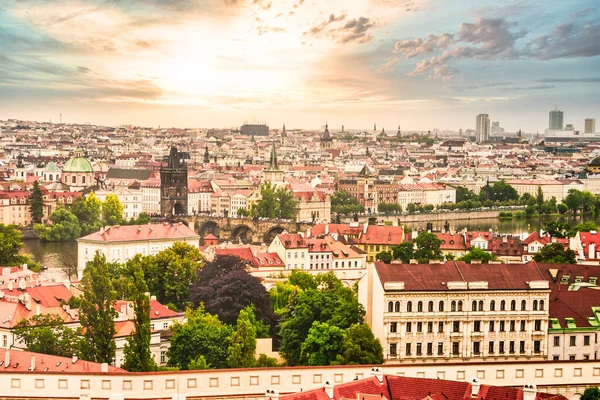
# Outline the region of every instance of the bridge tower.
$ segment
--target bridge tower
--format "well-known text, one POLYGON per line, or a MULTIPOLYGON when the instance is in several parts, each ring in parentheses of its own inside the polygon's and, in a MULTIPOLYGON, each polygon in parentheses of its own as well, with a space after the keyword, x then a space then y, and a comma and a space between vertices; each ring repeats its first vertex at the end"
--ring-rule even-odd
POLYGON ((190 154, 178 151, 176 147, 171 147, 169 155, 164 158, 160 168, 161 186, 161 216, 184 215, 188 214, 188 172, 186 162, 190 154))

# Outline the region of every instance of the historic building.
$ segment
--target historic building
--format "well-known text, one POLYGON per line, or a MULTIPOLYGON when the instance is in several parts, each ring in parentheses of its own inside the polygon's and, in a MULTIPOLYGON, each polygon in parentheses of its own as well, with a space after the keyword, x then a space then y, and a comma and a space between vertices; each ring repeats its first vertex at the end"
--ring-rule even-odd
POLYGON ((385 179, 377 176, 366 164, 357 176, 339 179, 338 184, 338 189, 346 191, 358 200, 359 204, 363 206, 368 213, 376 212, 380 203, 398 203, 398 184, 396 180, 392 179, 385 179))
POLYGON ((549 313, 549 283, 536 264, 468 264, 461 262, 450 262, 435 264, 386 264, 378 262, 367 266, 368 271, 359 284, 359 300, 367 311, 366 320, 384 348, 384 358, 388 361, 401 361, 438 362, 442 360, 471 361, 488 361, 529 359, 542 361, 548 356, 547 345, 549 313))
POLYGON ((326 124, 325 129, 323 135, 321 136, 320 143, 320 149, 323 151, 327 151, 331 149, 332 139, 329 132, 328 127, 326 124))
POLYGON ((283 182, 284 172, 279 168, 278 164, 276 151, 275 147, 275 143, 273 142, 270 156, 270 160, 268 168, 264 170, 264 181, 267 182, 275 183, 279 182, 283 182))
POLYGON ((176 147, 171 147, 170 153, 163 161, 160 168, 161 188, 161 215, 165 216, 174 215, 185 215, 188 211, 188 173, 186 161, 190 156, 186 153, 178 151, 176 147))
POLYGON ((89 161, 83 157, 83 153, 79 148, 74 152, 74 156, 65 163, 62 169, 61 179, 64 184, 68 185, 71 191, 79 191, 95 184, 93 167, 89 161))

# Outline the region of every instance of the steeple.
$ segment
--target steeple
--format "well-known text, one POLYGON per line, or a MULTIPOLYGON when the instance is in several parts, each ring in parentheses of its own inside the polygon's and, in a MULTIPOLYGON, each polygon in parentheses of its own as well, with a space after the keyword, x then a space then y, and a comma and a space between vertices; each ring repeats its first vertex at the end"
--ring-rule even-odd
POLYGON ((331 137, 328 128, 328 124, 326 124, 325 129, 320 141, 320 145, 321 151, 326 151, 330 149, 331 147, 332 138, 331 137))
POLYGON ((204 163, 209 163, 210 161, 210 157, 208 149, 208 147, 206 144, 205 149, 203 160, 204 163))
POLYGON ((284 122, 281 136, 282 137, 284 138, 287 137, 285 124, 284 122))
POLYGON ((373 130, 376 131, 377 131, 376 123, 374 123, 374 127, 373 130))
POLYGON ((273 141, 270 157, 269 170, 271 171, 275 171, 279 169, 278 167, 276 150, 275 149, 275 144, 273 141))
POLYGON ((396 137, 402 137, 400 126, 401 125, 398 125, 398 129, 397 132, 396 137))

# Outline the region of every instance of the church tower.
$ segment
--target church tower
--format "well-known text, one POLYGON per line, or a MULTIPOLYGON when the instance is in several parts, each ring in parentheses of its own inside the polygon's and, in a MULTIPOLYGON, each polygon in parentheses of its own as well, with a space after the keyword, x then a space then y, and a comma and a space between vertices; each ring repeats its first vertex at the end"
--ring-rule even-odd
POLYGON ((171 147, 169 155, 164 158, 160 168, 161 186, 161 216, 186 215, 188 211, 188 172, 186 162, 189 157, 189 153, 179 152, 176 147, 171 147))
POLYGON ((283 182, 284 172, 279 169, 278 165, 277 156, 275 148, 275 143, 273 142, 270 156, 270 160, 268 168, 264 170, 264 181, 269 182, 283 182))
POLYGON ((326 124, 324 133, 321 137, 320 142, 320 147, 321 151, 327 151, 331 149, 332 139, 329 132, 328 127, 328 125, 326 124))
POLYGON ((210 163, 210 157, 208 149, 208 147, 206 144, 205 149, 205 150, 203 158, 203 162, 206 164, 210 163))

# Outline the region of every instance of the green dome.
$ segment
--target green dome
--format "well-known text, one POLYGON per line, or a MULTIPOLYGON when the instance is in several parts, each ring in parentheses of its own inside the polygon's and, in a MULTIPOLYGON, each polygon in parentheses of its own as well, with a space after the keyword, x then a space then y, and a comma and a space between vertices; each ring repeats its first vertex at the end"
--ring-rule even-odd
POLYGON ((590 163, 589 166, 592 166, 596 167, 600 166, 600 157, 598 157, 594 158, 590 163))
POLYGON ((93 168, 91 164, 87 159, 82 157, 82 152, 78 150, 75 152, 74 157, 68 160, 65 164, 63 168, 63 172, 72 172, 82 173, 80 172, 89 173, 93 173, 93 168))

